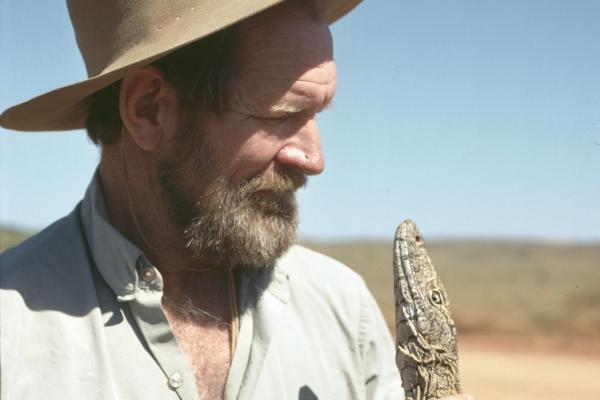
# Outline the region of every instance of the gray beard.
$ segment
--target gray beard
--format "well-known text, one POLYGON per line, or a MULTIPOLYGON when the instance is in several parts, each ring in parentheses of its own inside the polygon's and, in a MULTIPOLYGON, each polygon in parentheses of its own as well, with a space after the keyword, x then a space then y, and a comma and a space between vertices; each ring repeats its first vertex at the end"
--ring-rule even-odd
POLYGON ((245 182, 238 188, 232 188, 224 178, 207 179, 208 172, 206 158, 195 159, 194 175, 202 174, 194 188, 187 188, 180 178, 186 169, 173 158, 159 162, 158 174, 167 206, 173 222, 179 227, 186 246, 199 263, 199 268, 212 268, 231 269, 239 267, 261 268, 270 266, 295 243, 297 235, 298 216, 295 190, 306 184, 306 177, 297 170, 287 169, 280 169, 268 175, 262 173, 245 182), (194 199, 190 194, 198 194, 194 199))
POLYGON ((195 217, 185 226, 183 233, 187 248, 191 250, 195 258, 203 262, 207 260, 214 266, 220 265, 225 268, 246 267, 263 267, 271 265, 296 241, 297 223, 297 209, 295 196, 292 192, 280 194, 270 192, 266 194, 246 190, 249 183, 239 190, 232 190, 222 179, 218 179, 207 204, 197 203, 195 217))

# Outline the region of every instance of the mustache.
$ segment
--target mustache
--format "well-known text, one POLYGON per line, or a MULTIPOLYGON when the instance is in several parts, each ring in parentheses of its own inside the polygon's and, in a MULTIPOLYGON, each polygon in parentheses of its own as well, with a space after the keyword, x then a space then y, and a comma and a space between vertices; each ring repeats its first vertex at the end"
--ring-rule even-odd
POLYGON ((296 169, 290 168, 283 168, 279 167, 274 170, 274 172, 265 172, 258 175, 243 183, 240 189, 240 194, 245 195, 249 195, 261 192, 273 192, 279 194, 283 194, 296 191, 298 189, 306 186, 308 179, 306 175, 296 169))

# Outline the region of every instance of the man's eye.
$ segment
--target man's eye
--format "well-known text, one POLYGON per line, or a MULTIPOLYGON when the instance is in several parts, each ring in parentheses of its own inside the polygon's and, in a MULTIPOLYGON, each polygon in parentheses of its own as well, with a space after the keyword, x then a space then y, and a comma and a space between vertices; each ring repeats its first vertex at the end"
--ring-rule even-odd
POLYGON ((266 116, 254 116, 253 118, 263 123, 272 124, 280 123, 285 121, 293 117, 293 114, 283 114, 281 115, 264 117, 266 116))

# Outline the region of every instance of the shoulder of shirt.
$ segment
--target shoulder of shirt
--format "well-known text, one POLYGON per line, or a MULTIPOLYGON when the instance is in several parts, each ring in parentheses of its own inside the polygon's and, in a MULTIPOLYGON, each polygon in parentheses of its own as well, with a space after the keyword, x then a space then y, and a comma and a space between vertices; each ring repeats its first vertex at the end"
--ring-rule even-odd
POLYGON ((380 314, 373 297, 362 277, 341 262, 327 256, 301 246, 293 246, 279 261, 277 267, 286 274, 289 287, 291 303, 305 319, 304 323, 308 324, 315 318, 321 330, 323 321, 328 321, 331 332, 341 332, 355 344, 361 355, 365 348, 373 325, 380 314))
POLYGON ((10 289, 11 284, 33 284, 41 281, 49 275, 57 275, 67 274, 69 267, 78 264, 70 262, 85 253, 76 213, 75 211, 69 215, 58 220, 20 244, 5 251, 0 254, 0 277, 2 289, 10 289), (81 251, 73 251, 79 248, 81 251))
POLYGON ((291 284, 298 283, 326 293, 341 291, 346 292, 354 292, 358 291, 363 292, 367 289, 362 277, 344 264, 330 257, 315 251, 299 245, 294 245, 280 260, 280 265, 285 270, 289 277, 291 284))

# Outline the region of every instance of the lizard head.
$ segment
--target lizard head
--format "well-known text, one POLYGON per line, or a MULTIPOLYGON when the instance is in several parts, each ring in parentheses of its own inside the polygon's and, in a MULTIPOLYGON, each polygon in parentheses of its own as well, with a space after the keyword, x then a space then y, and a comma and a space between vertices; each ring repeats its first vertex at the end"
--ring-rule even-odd
POLYGON ((396 281, 400 298, 400 308, 406 318, 412 334, 416 337, 421 336, 430 344, 447 348, 455 338, 455 326, 451 316, 447 293, 433 266, 425 248, 425 242, 415 223, 407 219, 398 228, 396 235, 398 249, 396 270, 398 274, 396 281))

